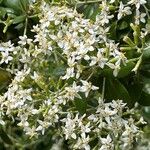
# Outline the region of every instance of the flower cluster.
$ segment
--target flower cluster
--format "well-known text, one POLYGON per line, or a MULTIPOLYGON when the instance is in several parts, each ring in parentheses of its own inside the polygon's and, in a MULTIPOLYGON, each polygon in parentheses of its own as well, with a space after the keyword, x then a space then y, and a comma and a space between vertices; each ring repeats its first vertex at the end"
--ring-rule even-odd
MULTIPOLYGON (((32 32, 35 34, 34 39, 30 39, 25 35, 19 37, 18 46, 14 46, 10 41, 6 43, 0 43, 0 49, 1 55, 0 64, 6 64, 7 70, 14 74, 14 77, 6 92, 0 96, 0 124, 5 124, 5 115, 18 121, 18 126, 22 127, 26 134, 32 137, 42 134, 44 135, 47 130, 52 127, 57 128, 59 125, 61 136, 65 135, 65 140, 69 140, 71 149, 83 149, 88 150, 93 149, 108 150, 112 150, 115 148, 128 149, 132 149, 133 143, 136 142, 141 133, 138 127, 135 125, 136 121, 133 116, 132 113, 121 100, 109 102, 105 102, 99 89, 99 87, 95 86, 90 79, 95 72, 95 70, 108 68, 113 70, 113 75, 117 76, 122 65, 126 65, 128 61, 124 53, 120 51, 119 44, 108 38, 109 30, 108 24, 114 15, 110 13, 109 7, 106 0, 99 5, 103 8, 97 16, 95 22, 85 18, 75 10, 70 9, 65 6, 51 6, 42 1, 41 12, 39 16, 39 24, 33 26, 32 32), (97 102, 96 106, 90 105, 84 114, 78 112, 75 108, 75 101, 78 99, 82 101, 87 99, 89 98, 93 101, 97 102), (90 145, 91 141, 94 141, 95 145, 90 145), (127 112, 130 117, 125 116, 127 112), (91 98, 94 92, 95 97, 91 98), (56 74, 56 68, 59 67, 56 74), (99 93, 97 97, 95 93, 99 93)), ((132 0, 125 5, 121 1, 118 7, 118 20, 127 15, 131 15, 131 5, 136 5, 136 13, 135 24, 139 24, 139 21, 145 22, 144 20, 145 14, 139 14, 139 10, 140 6, 145 4, 145 0, 132 0)))
MULTIPOLYGON (((130 119, 126 119, 123 112, 125 108, 125 104, 121 101, 113 101, 110 103, 106 103, 101 99, 99 99, 99 104, 96 109, 95 107, 95 112, 92 114, 88 116, 84 115, 80 118, 78 114, 74 117, 73 116, 72 118, 73 114, 68 113, 67 118, 60 120, 66 124, 62 128, 66 139, 70 139, 75 143, 73 143, 71 148, 76 149, 80 149, 85 148, 83 149, 89 150, 90 146, 89 142, 96 140, 98 140, 98 143, 95 148, 97 147, 101 150, 108 149, 112 150, 117 147, 116 146, 119 140, 119 145, 118 147, 122 149, 122 150, 132 148, 132 143, 136 141, 138 138, 140 133, 138 128, 135 124, 134 119, 131 117, 130 119)), ((128 111, 130 113, 131 113, 129 109, 128 111)), ((140 124, 142 122, 142 118, 141 120, 140 124)))

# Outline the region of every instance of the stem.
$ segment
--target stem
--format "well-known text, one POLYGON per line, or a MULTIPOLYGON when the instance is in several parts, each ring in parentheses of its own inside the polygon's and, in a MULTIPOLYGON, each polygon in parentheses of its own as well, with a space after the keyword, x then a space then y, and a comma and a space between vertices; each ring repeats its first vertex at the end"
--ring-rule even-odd
POLYGON ((26 17, 25 23, 24 34, 22 35, 26 35, 27 31, 28 22, 28 18, 26 17))
POLYGON ((64 63, 67 63, 67 59, 62 56, 62 54, 60 54, 57 50, 55 51, 56 53, 61 59, 64 63))
POLYGON ((56 53, 54 50, 54 54, 55 60, 57 64, 58 65, 59 65, 59 61, 56 53))
POLYGON ((105 93, 105 89, 106 79, 104 76, 103 81, 102 94, 102 100, 104 100, 105 93))
POLYGON ((132 62, 137 61, 139 60, 139 56, 138 58, 129 59, 128 62, 132 62))
POLYGON ((28 16, 28 18, 33 18, 38 17, 39 14, 35 14, 35 15, 28 16))
POLYGON ((150 18, 149 11, 145 5, 143 5, 144 8, 146 12, 148 18, 150 18))
POLYGON ((102 0, 94 0, 92 1, 88 1, 82 2, 78 2, 77 5, 84 4, 89 4, 102 2, 102 0))
POLYGON ((137 63, 133 69, 131 70, 134 71, 136 74, 137 72, 137 71, 139 68, 142 62, 142 56, 143 56, 142 54, 139 58, 138 62, 137 63))
POLYGON ((94 72, 93 70, 92 72, 87 79, 88 82, 92 76, 93 76, 94 72))
POLYGON ((120 50, 123 51, 127 51, 136 50, 138 48, 136 47, 120 47, 120 50))

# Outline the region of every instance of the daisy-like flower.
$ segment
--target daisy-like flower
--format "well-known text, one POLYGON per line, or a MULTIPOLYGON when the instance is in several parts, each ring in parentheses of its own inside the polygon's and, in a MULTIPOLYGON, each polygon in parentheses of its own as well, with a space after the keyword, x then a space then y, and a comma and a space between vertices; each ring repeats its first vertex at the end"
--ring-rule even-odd
POLYGON ((23 46, 27 44, 30 44, 32 41, 32 39, 28 39, 26 35, 22 36, 19 36, 20 41, 18 43, 23 46))
POLYGON ((125 7, 123 3, 122 2, 121 0, 120 4, 118 12, 119 12, 117 17, 119 21, 122 17, 123 16, 132 14, 131 9, 130 7, 125 7))
POLYGON ((100 138, 102 145, 100 149, 98 150, 113 150, 114 148, 114 143, 113 145, 112 140, 110 136, 111 135, 107 135, 107 137, 105 138, 100 138))
POLYGON ((88 81, 81 80, 81 81, 83 85, 81 87, 80 91, 85 93, 85 96, 88 97, 90 91, 93 90, 98 90, 99 88, 91 84, 93 83, 90 82, 86 82, 88 81))
POLYGON ((0 62, 0 64, 6 63, 7 65, 9 61, 13 60, 13 58, 14 57, 10 56, 8 51, 4 51, 6 52, 1 52, 2 58, 0 62))
POLYGON ((145 0, 130 0, 128 3, 128 4, 135 5, 137 10, 138 9, 139 9, 141 4, 142 5, 143 5, 147 3, 147 1, 145 0))

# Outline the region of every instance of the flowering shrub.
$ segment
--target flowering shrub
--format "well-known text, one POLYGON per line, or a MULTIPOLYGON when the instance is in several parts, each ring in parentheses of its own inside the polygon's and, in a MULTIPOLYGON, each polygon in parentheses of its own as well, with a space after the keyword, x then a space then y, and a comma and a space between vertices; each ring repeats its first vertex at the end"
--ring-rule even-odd
MULTIPOLYGON (((67 142, 66 147, 72 149, 83 149, 87 150, 94 149, 104 150, 133 149, 142 136, 142 130, 141 125, 146 123, 138 110, 138 106, 135 108, 134 104, 138 102, 141 104, 141 95, 134 96, 138 89, 133 88, 138 84, 133 81, 131 85, 129 81, 134 78, 136 80, 135 74, 138 74, 143 61, 149 59, 149 47, 147 38, 149 34, 149 13, 145 0, 131 0, 126 2, 122 1, 119 2, 114 0, 106 1, 88 2, 98 6, 97 11, 93 18, 87 17, 83 14, 79 13, 81 8, 91 6, 87 3, 81 2, 76 4, 74 8, 69 6, 67 2, 60 3, 40 1, 34 1, 23 4, 19 3, 22 6, 28 6, 28 13, 33 16, 24 16, 21 21, 17 20, 14 16, 10 16, 11 23, 15 21, 18 23, 25 21, 24 34, 19 36, 17 43, 10 41, 0 43, 0 49, 1 57, 0 62, 1 66, 7 70, 7 76, 11 76, 11 81, 7 87, 3 88, 0 97, 0 123, 2 128, 6 128, 10 123, 22 130, 31 140, 36 139, 43 139, 47 135, 52 136, 51 140, 59 144, 50 145, 51 149, 63 149, 64 143, 67 142), (34 15, 39 21, 34 24, 32 29, 29 31, 28 22, 34 15), (129 18, 129 22, 122 21, 129 18), (120 35, 116 35, 118 31, 120 35), (125 31, 125 35, 121 33, 125 31), (126 78, 129 82, 125 82, 126 78)), ((139 93, 144 92, 149 96, 144 90, 149 90, 148 84, 143 83, 142 89, 140 85, 139 93)), ((19 148, 28 148, 19 141, 17 141, 16 147, 19 148)), ((7 136, 6 148, 10 142, 16 143, 11 137, 7 136)), ((7 28, 3 31, 7 32, 7 28)))

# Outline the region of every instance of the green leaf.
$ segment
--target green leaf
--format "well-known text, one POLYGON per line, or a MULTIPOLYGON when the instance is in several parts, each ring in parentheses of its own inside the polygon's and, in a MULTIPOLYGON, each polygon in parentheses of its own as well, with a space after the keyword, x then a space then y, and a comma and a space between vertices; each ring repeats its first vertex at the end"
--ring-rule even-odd
POLYGON ((120 22, 120 24, 118 25, 118 29, 121 30, 123 30, 127 28, 128 27, 128 23, 125 21, 124 21, 120 22))
POLYGON ((84 14, 86 18, 90 18, 90 17, 93 13, 94 12, 93 7, 94 6, 88 5, 87 5, 83 13, 84 13, 84 14))
POLYGON ((142 92, 141 96, 139 100, 139 104, 141 104, 143 106, 150 106, 150 94, 147 93, 143 91, 142 92))
POLYGON ((28 0, 5 0, 4 3, 5 6, 10 8, 14 9, 14 11, 18 14, 26 13, 27 11, 28 6, 29 2, 28 0))
POLYGON ((52 74, 55 76, 63 76, 65 73, 66 67, 63 65, 59 65, 61 66, 56 67, 53 72, 52 74))
POLYGON ((4 143, 11 145, 13 144, 11 140, 7 134, 3 129, 1 125, 0 126, 0 136, 4 143))
POLYGON ((0 17, 4 17, 3 18, 5 17, 6 13, 9 14, 14 14, 14 10, 10 8, 8 8, 0 7, 0 17))
POLYGON ((0 17, 3 17, 4 18, 7 12, 6 12, 5 8, 1 7, 0 8, 0 17))
POLYGON ((135 66, 135 63, 133 62, 128 62, 126 65, 122 65, 117 77, 120 78, 126 77, 126 76, 130 74, 132 70, 135 66))
POLYGON ((94 21, 95 21, 97 13, 98 14, 100 10, 100 9, 98 5, 94 4, 84 4, 86 5, 80 4, 82 5, 77 5, 77 9, 79 13, 83 13, 85 17, 86 18, 90 19, 94 21))
POLYGON ((101 74, 102 76, 107 77, 113 77, 113 70, 111 68, 107 67, 106 67, 102 70, 101 74))
POLYGON ((0 68, 0 90, 1 90, 7 86, 7 85, 11 80, 11 74, 8 72, 0 68))
POLYGON ((77 110, 82 114, 86 113, 87 103, 85 99, 75 99, 75 105, 77 110))
POLYGON ((143 51, 143 59, 150 59, 150 46, 146 47, 143 51))
POLYGON ((28 9, 29 4, 29 0, 20 0, 20 6, 22 6, 22 9, 25 11, 29 10, 28 9))
POLYGON ((143 84, 141 83, 137 83, 139 82, 135 83, 137 82, 130 84, 128 87, 128 91, 133 103, 133 104, 139 100, 141 96, 143 87, 143 84))
POLYGON ((89 17, 89 19, 93 20, 94 22, 96 20, 96 16, 100 11, 100 9, 98 5, 94 4, 93 7, 93 11, 89 17))
POLYGON ((114 100, 118 100, 118 99, 122 100, 127 103, 128 103, 129 106, 133 105, 132 104, 130 96, 127 90, 124 86, 118 79, 112 78, 106 78, 105 94, 105 99, 108 100, 112 101, 114 98, 114 100))
POLYGON ((27 15, 20 15, 22 16, 18 16, 14 18, 13 23, 13 24, 17 24, 23 22, 25 20, 26 16, 27 15))
POLYGON ((20 29, 24 27, 24 24, 23 23, 19 23, 16 27, 15 25, 15 29, 19 30, 20 29))
POLYGON ((147 21, 146 28, 149 33, 150 30, 150 17, 147 21))
POLYGON ((117 37, 116 32, 117 26, 117 22, 113 22, 110 27, 110 32, 109 37, 114 40, 116 40, 117 37))
MULTIPOLYGON (((144 108, 143 106, 142 112, 145 119, 150 123, 150 106, 145 106, 144 108)), ((149 131, 150 131, 150 130, 149 129, 149 131)))

